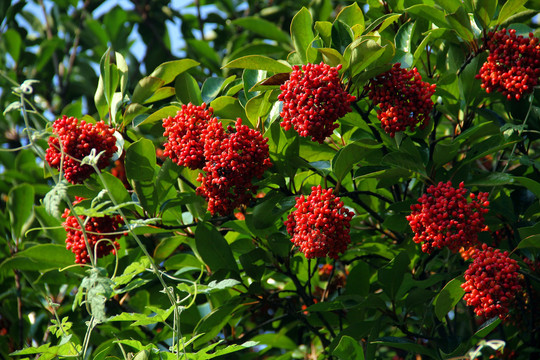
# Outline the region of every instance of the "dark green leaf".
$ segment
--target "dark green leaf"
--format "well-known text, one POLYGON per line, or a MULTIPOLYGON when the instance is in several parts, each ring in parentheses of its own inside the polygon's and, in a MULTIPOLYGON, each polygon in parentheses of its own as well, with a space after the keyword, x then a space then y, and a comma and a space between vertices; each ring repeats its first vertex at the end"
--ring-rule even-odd
POLYGON ((401 252, 383 268, 379 269, 378 274, 378 279, 382 286, 384 291, 386 292, 391 299, 395 299, 396 294, 397 294, 400 287, 405 273, 408 272, 408 267, 410 260, 406 252, 401 252))
POLYGON ((498 1, 496 0, 473 0, 473 5, 476 17, 484 29, 488 29, 496 10, 498 1))
POLYGON ((518 248, 540 248, 540 235, 536 234, 525 238, 521 240, 517 247, 518 248))
POLYGON ((405 338, 391 337, 383 337, 371 342, 374 344, 396 348, 400 349, 405 350, 411 353, 415 353, 428 356, 432 358, 438 358, 438 353, 432 349, 419 344, 415 343, 410 340, 405 338))
POLYGON ((207 104, 217 97, 222 88, 223 84, 225 83, 226 79, 221 77, 211 77, 207 78, 203 84, 201 91, 202 101, 207 104))
POLYGON ((22 184, 12 188, 9 192, 7 202, 7 207, 9 214, 11 229, 11 233, 13 241, 18 241, 22 240, 23 235, 33 221, 34 189, 30 184, 22 184))
POLYGON ((364 354, 362 346, 358 342, 358 341, 349 336, 343 336, 334 350, 333 349, 332 355, 336 356, 342 360, 364 360, 364 354))
POLYGON ((332 47, 338 51, 339 53, 343 53, 347 47, 354 39, 354 34, 352 30, 348 25, 341 21, 337 20, 333 24, 331 33, 332 43, 332 47))
POLYGON ((66 249, 65 245, 47 244, 40 244, 19 252, 14 256, 3 261, 0 265, 1 270, 15 269, 22 270, 35 270, 40 271, 63 268, 74 264, 75 260, 74 256, 70 251, 66 249))
POLYGON ((448 282, 435 298, 433 303, 435 308, 435 314, 440 321, 446 316, 449 311, 453 309, 465 293, 461 286, 464 280, 461 276, 448 282))
POLYGON ((229 245, 220 233, 212 226, 206 223, 199 223, 195 232, 195 241, 198 253, 208 266, 214 271, 222 269, 238 271, 238 267, 229 245))
POLYGON ((474 41, 474 36, 469 16, 465 9, 460 6, 456 11, 456 12, 446 15, 446 19, 453 30, 456 31, 459 36, 464 40, 470 43, 474 41))
POLYGON ((156 184, 155 180, 156 176, 156 153, 152 141, 142 138, 131 145, 126 152, 125 162, 126 176, 128 180, 132 185, 143 208, 150 214, 154 215, 158 204, 158 194, 156 190, 156 184))

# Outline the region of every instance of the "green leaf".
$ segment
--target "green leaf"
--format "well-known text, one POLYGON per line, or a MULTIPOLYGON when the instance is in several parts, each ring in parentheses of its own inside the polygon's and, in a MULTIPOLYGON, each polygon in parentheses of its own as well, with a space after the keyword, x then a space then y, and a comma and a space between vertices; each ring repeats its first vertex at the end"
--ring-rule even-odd
POLYGON ((378 270, 378 279, 382 286, 383 290, 387 293, 390 298, 395 300, 395 297, 402 283, 403 279, 405 273, 409 272, 408 268, 410 260, 406 252, 401 252, 384 267, 378 270))
MULTIPOLYGON (((135 124, 135 126, 145 125, 149 125, 154 123, 158 121, 162 121, 165 118, 172 116, 172 117, 176 116, 178 112, 181 108, 177 106, 171 105, 162 108, 156 111, 148 116, 144 118, 144 120, 139 123, 135 124)), ((137 118, 136 117, 134 122, 136 122, 137 118)))
POLYGON ((4 271, 10 269, 41 271, 63 268, 74 264, 74 256, 70 251, 66 249, 65 245, 47 244, 39 244, 17 253, 12 257, 5 259, 0 265, 0 269, 4 271))
POLYGON ((366 29, 364 33, 369 34, 375 31, 379 32, 380 33, 390 25, 396 21, 403 14, 385 14, 371 23, 366 29))
POLYGON ((435 314, 439 320, 443 321, 442 320, 447 314, 461 299, 465 293, 461 286, 464 281, 463 277, 461 276, 449 281, 435 298, 433 302, 434 306, 435 314))
POLYGON ((146 99, 150 98, 160 87, 164 85, 164 81, 159 78, 147 76, 141 79, 137 84, 135 88, 131 99, 133 103, 140 103, 140 104, 144 103, 146 99))
POLYGON ((223 66, 225 68, 239 68, 244 69, 265 70, 269 72, 278 73, 288 73, 292 71, 290 65, 284 63, 265 56, 257 55, 249 55, 234 60, 223 66))
POLYGON ((272 22, 256 17, 242 17, 232 21, 233 24, 240 26, 252 32, 260 35, 268 39, 276 40, 276 41, 288 44, 290 40, 289 35, 283 31, 277 26, 272 22))
POLYGON ((121 53, 117 52, 115 52, 116 65, 120 76, 120 89, 122 96, 121 95, 122 99, 126 93, 128 81, 128 66, 126 61, 124 57, 121 53))
POLYGON ((202 98, 200 89, 198 84, 196 80, 188 73, 182 73, 176 77, 175 84, 176 96, 178 100, 184 104, 191 103, 198 106, 202 104, 202 98))
POLYGON ((428 32, 427 34, 419 45, 416 49, 413 56, 413 62, 410 67, 414 67, 416 63, 420 59, 426 48, 430 39, 432 32, 428 32))
POLYGON ((525 187, 529 190, 534 193, 537 198, 540 199, 540 183, 536 181, 526 177, 515 177, 514 180, 518 183, 525 187))
MULTIPOLYGON (((168 258, 182 243, 186 243, 188 239, 185 236, 179 235, 169 238, 163 239, 158 245, 154 251, 154 260, 159 263, 168 258)), ((167 267, 166 262, 164 267, 167 267)))
POLYGON ((97 183, 92 177, 84 183, 91 189, 96 190, 107 189, 109 196, 115 199, 115 201, 119 204, 131 202, 131 197, 121 180, 111 174, 107 172, 102 172, 100 177, 97 179, 97 183), (102 177, 103 179, 105 183, 102 183, 102 177))
POLYGON ((314 27, 320 37, 323 41, 325 45, 326 46, 330 46, 331 42, 332 23, 331 23, 327 21, 316 21, 314 27))
POLYGON ((496 10, 498 1, 496 0, 473 0, 473 4, 475 15, 484 29, 488 29, 496 10))
MULTIPOLYGON (((189 254, 182 253, 178 254, 172 256, 164 262, 164 266, 167 271, 173 270, 177 270, 194 269, 200 270, 202 265, 205 265, 194 256, 189 254)), ((176 239, 181 239, 177 237, 170 239, 171 243, 176 242, 175 238, 176 239)))
POLYGON ((155 175, 156 158, 155 153, 155 149, 152 141, 144 138, 143 138, 130 145, 126 152, 125 165, 126 171, 126 175, 129 180, 140 181, 154 181, 155 175))
POLYGON ((433 155, 433 160, 436 165, 440 166, 444 165, 450 161, 456 156, 459 149, 459 143, 454 142, 448 143, 438 142, 435 147, 433 155))
POLYGON ((11 236, 14 241, 21 241, 24 233, 29 227, 33 220, 34 189, 30 184, 22 184, 12 188, 8 194, 7 207, 9 215, 11 228, 11 236))
POLYGON ((265 345, 269 347, 277 348, 281 349, 292 350, 296 349, 297 347, 296 343, 291 339, 285 335, 285 329, 283 329, 278 333, 268 333, 257 335, 251 339, 257 342, 261 345, 265 345))
POLYGON ((113 95, 115 92, 119 82, 119 73, 117 68, 115 64, 110 64, 110 47, 102 57, 100 63, 100 69, 101 73, 100 78, 103 78, 103 85, 105 97, 108 105, 110 106, 112 102, 113 95))
POLYGON ((355 32, 360 35, 364 28, 364 17, 362 11, 356 2, 352 4, 343 8, 337 16, 335 21, 341 21, 347 25, 351 28, 354 28, 356 25, 355 32))
POLYGON ((497 19, 496 25, 499 25, 505 22, 506 20, 519 11, 519 9, 527 3, 527 0, 508 0, 502 7, 499 13, 499 15, 497 19))
POLYGON ((527 237, 519 242, 517 248, 540 248, 540 234, 538 234, 527 237))
POLYGON ((98 81, 98 85, 94 96, 94 102, 97 110, 100 117, 100 119, 105 119, 108 113, 108 106, 107 101, 105 95, 104 82, 102 77, 100 76, 98 81))
POLYGON ((8 29, 3 33, 3 38, 5 42, 8 53, 10 54, 16 64, 19 60, 22 47, 22 39, 19 33, 14 29, 8 29))
MULTIPOLYGON (((290 31, 293 44, 295 49, 299 56, 302 63, 305 64, 308 62, 308 57, 307 53, 310 46, 314 38, 312 27, 312 17, 308 9, 304 7, 293 17, 291 24, 290 31)), ((285 72, 283 71, 277 71, 280 72, 285 72)))
POLYGON ((238 267, 229 245, 222 235, 217 231, 215 227, 203 222, 198 224, 195 233, 195 241, 197 250, 201 257, 210 268, 214 271, 222 269, 238 271, 238 267))
POLYGON ((211 77, 206 79, 202 86, 201 93, 202 101, 207 104, 217 97, 222 88, 225 83, 226 79, 221 77, 211 77))
POLYGON ((332 169, 335 174, 337 181, 341 182, 354 166, 356 164, 365 157, 366 152, 371 150, 362 146, 358 143, 351 143, 346 146, 338 151, 332 160, 332 169))
POLYGON ((269 262, 268 257, 266 253, 263 249, 259 248, 255 248, 247 253, 243 254, 239 257, 240 262, 242 266, 248 275, 259 282, 265 271, 265 263, 269 262))
POLYGON ((374 344, 405 350, 410 353, 415 353, 428 356, 432 358, 438 358, 438 354, 435 350, 431 349, 419 344, 415 343, 408 339, 388 336, 380 338, 371 343, 374 344))
POLYGON ((170 97, 175 95, 175 88, 171 87, 161 87, 154 92, 153 95, 148 98, 144 101, 144 104, 146 104, 162 100, 170 97))
POLYGON ((342 64, 344 69, 345 70, 348 66, 348 64, 343 57, 340 52, 335 49, 331 48, 318 48, 317 51, 319 51, 322 55, 325 63, 333 67, 335 67, 340 64, 342 64))
POLYGON ((172 82, 178 75, 190 69, 199 65, 199 62, 191 59, 183 59, 162 63, 148 76, 161 79, 164 85, 172 82))
POLYGON ((486 337, 490 333, 500 324, 502 320, 498 317, 497 316, 495 317, 490 319, 483 323, 473 336, 472 338, 476 340, 477 339, 482 339, 486 337))
POLYGON ((154 217, 158 202, 158 194, 156 190, 156 154, 154 146, 151 140, 142 138, 128 147, 126 153, 125 162, 126 176, 128 180, 132 185, 143 208, 154 217))
POLYGON ((410 53, 412 51, 411 44, 412 34, 414 23, 412 22, 408 22, 400 27, 395 37, 395 44, 396 50, 400 50, 406 53, 410 53))
MULTIPOLYGON (((344 58, 349 61, 350 66, 353 76, 358 74, 376 61, 381 62, 381 57, 385 54, 387 49, 389 49, 389 44, 382 46, 372 39, 367 39, 359 38, 349 45, 344 54, 344 58)), ((393 46, 392 48, 392 56, 393 54, 393 46)))
POLYGON ((446 19, 453 30, 464 40, 470 43, 474 41, 474 36, 469 16, 467 12, 463 7, 459 7, 454 13, 446 15, 446 19))
POLYGON ((413 158, 410 154, 408 154, 401 152, 393 152, 384 156, 382 162, 385 164, 391 165, 398 168, 414 171, 424 176, 427 176, 425 168, 422 162, 417 159, 413 158))
POLYGON ((333 48, 337 49, 338 52, 344 52, 348 45, 353 41, 354 35, 353 31, 348 25, 341 21, 337 20, 333 23, 331 34, 333 48))
POLYGON ((404 10, 404 12, 411 14, 431 22, 440 28, 445 28, 450 27, 445 17, 444 12, 437 8, 430 5, 424 4, 418 4, 410 7, 404 10))
POLYGON ((250 91, 255 85, 264 80, 265 80, 267 71, 262 70, 244 69, 242 76, 242 78, 244 85, 244 94, 247 100, 251 99, 257 95, 257 91, 250 91))
POLYGON ((63 179, 55 185, 45 196, 43 202, 44 207, 48 214, 57 218, 61 217, 60 209, 60 205, 64 198, 67 198, 67 188, 68 184, 66 180, 63 179))
POLYGON ((260 204, 256 205, 253 210, 253 226, 257 229, 263 229, 271 226, 286 212, 294 206, 295 200, 293 196, 287 197, 280 193, 276 192, 277 193, 269 193, 260 204))
MULTIPOLYGON (((127 106, 124 113, 124 125, 127 125, 131 123, 136 117, 143 114, 149 110, 150 110, 150 107, 146 107, 140 104, 136 103, 132 103, 128 105, 127 106)), ((133 124, 136 126, 138 125, 133 124)))
POLYGON ((268 100, 270 93, 266 92, 250 99, 246 104, 245 111, 246 111, 246 115, 250 123, 254 128, 258 124, 260 120, 265 120, 263 119, 259 119, 264 117, 270 110, 272 104, 268 100))
POLYGON ((214 108, 214 115, 221 118, 226 119, 231 119, 236 120, 238 117, 244 120, 248 120, 244 109, 240 103, 238 99, 230 96, 222 96, 217 98, 210 103, 210 107, 214 108))
POLYGON ((345 335, 340 340, 338 344, 334 350, 333 349, 332 355, 336 356, 342 360, 364 360, 364 355, 362 346, 358 342, 358 341, 353 338, 349 336, 345 335))
POLYGON ((222 330, 224 326, 229 320, 231 318, 235 308, 235 305, 228 304, 220 307, 216 309, 202 319, 197 325, 194 332, 196 334, 205 334, 198 338, 195 342, 195 346, 200 346, 206 343, 213 338, 222 330))

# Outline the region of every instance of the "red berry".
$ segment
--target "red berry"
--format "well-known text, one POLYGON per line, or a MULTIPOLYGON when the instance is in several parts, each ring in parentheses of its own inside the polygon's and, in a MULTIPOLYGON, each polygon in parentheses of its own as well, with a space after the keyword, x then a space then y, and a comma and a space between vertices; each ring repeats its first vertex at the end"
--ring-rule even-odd
POLYGON ((513 28, 509 30, 503 29, 497 32, 489 32, 488 37, 487 46, 489 53, 487 60, 483 65, 476 77, 482 80, 481 87, 485 89, 488 94, 494 90, 499 92, 506 96, 509 100, 513 98, 519 100, 525 95, 531 93, 538 82, 540 75, 540 48, 539 39, 535 37, 530 33, 528 38, 521 36, 516 36, 516 32, 513 28))
POLYGON ((476 195, 469 193, 462 182, 457 189, 453 188, 450 181, 446 183, 441 182, 436 186, 432 185, 427 189, 427 193, 421 196, 418 200, 419 204, 411 205, 412 214, 406 217, 414 234, 413 240, 417 243, 422 243, 422 251, 430 253, 436 248, 448 247, 454 253, 463 248, 468 249, 478 243, 478 232, 485 230, 484 214, 488 212, 488 193, 480 193, 476 195))
POLYGON ((204 156, 206 160, 203 170, 206 174, 200 173, 197 180, 201 182, 201 186, 197 189, 197 193, 205 198, 208 202, 208 211, 213 214, 227 215, 241 205, 247 205, 252 199, 257 187, 251 183, 253 179, 262 177, 264 171, 272 165, 269 156, 268 139, 262 137, 261 133, 242 124, 242 120, 238 118, 234 127, 228 126, 226 132, 218 119, 214 118, 208 122, 207 128, 202 131, 201 139, 204 144, 204 156))
POLYGON ((184 104, 175 117, 170 117, 163 119, 163 126, 165 129, 164 136, 168 137, 163 155, 171 158, 176 164, 194 169, 202 169, 205 163, 204 152, 204 143, 201 139, 201 133, 207 127, 209 122, 213 117, 213 108, 206 108, 205 102, 198 107, 190 103, 186 105, 184 104))
MULTIPOLYGON (((78 216, 82 223, 86 222, 85 228, 89 246, 92 251, 97 251, 94 255, 100 258, 111 253, 115 253, 120 247, 117 241, 123 234, 116 234, 124 223, 121 216, 114 216, 92 217, 87 221, 85 216, 78 216), (108 239, 111 241, 99 241, 102 239, 108 239)), ((75 254, 75 262, 79 264, 85 264, 90 262, 88 251, 83 233, 75 216, 70 216, 67 208, 62 216, 65 220, 63 225, 67 233, 66 242, 66 248, 75 254)), ((80 201, 77 201, 73 204, 75 205, 80 201)))
POLYGON ((506 316, 516 297, 522 291, 522 276, 517 272, 520 268, 516 260, 510 258, 507 251, 501 253, 501 250, 490 247, 486 244, 483 244, 481 250, 473 253, 473 261, 465 273, 465 282, 461 286, 465 291, 464 299, 468 306, 473 306, 475 313, 479 316, 491 317, 498 316, 502 319, 506 316))
POLYGON ((79 123, 79 120, 73 117, 64 116, 53 123, 53 133, 58 136, 51 136, 48 141, 49 147, 46 152, 46 160, 50 166, 59 170, 61 163, 64 176, 71 184, 78 184, 84 182, 94 171, 91 165, 80 165, 83 158, 91 153, 91 149, 96 149, 96 154, 105 151, 99 158, 97 165, 100 170, 108 166, 111 158, 117 149, 116 144, 116 139, 114 135, 115 130, 109 127, 102 121, 95 124, 87 123, 83 120, 79 123), (65 154, 62 163, 62 150, 65 154))
POLYGON ((401 68, 401 63, 396 63, 390 70, 372 79, 369 84, 365 86, 365 90, 369 91, 368 95, 375 105, 380 106, 377 110, 377 116, 381 123, 383 130, 393 138, 396 132, 404 131, 409 127, 410 131, 414 131, 417 125, 423 130, 427 125, 429 120, 429 115, 434 105, 431 99, 435 91, 436 85, 423 82, 421 77, 416 68, 409 70, 401 68))
POLYGON ((288 233, 292 236, 291 240, 304 254, 307 259, 327 256, 336 259, 339 253, 344 253, 350 241, 350 221, 354 214, 346 208, 340 198, 334 195, 332 189, 323 190, 320 185, 312 187, 312 192, 307 198, 303 195, 296 198, 296 209, 290 214, 285 222, 288 233))
POLYGON ((341 69, 341 65, 334 67, 322 63, 302 65, 301 70, 299 66, 294 66, 289 79, 279 88, 283 91, 277 98, 283 102, 283 108, 280 115, 283 119, 281 125, 286 131, 292 127, 303 137, 311 137, 312 141, 322 143, 339 125, 334 123, 337 119, 352 111, 349 105, 357 99, 346 92, 337 72, 341 69))

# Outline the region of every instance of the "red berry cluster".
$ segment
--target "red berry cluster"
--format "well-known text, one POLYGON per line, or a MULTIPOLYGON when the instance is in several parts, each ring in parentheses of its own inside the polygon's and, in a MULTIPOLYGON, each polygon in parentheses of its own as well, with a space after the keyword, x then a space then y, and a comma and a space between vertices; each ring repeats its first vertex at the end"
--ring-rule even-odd
POLYGON ((303 195, 296 198, 296 210, 289 214, 287 221, 285 223, 288 233, 292 236, 291 240, 304 254, 307 259, 327 256, 336 259, 339 253, 344 253, 350 241, 350 221, 353 216, 352 212, 346 208, 340 198, 335 196, 332 189, 324 190, 320 185, 312 187, 312 192, 307 198, 303 195))
POLYGON ((109 127, 102 121, 95 124, 87 123, 83 120, 79 123, 79 120, 73 117, 64 116, 56 120, 53 125, 53 133, 58 136, 51 136, 48 141, 49 147, 46 152, 46 160, 52 168, 60 169, 62 159, 62 150, 65 154, 63 160, 62 169, 64 173, 64 177, 72 184, 79 184, 83 182, 93 173, 93 168, 89 165, 81 165, 81 160, 86 156, 90 154, 92 149, 96 149, 96 154, 105 151, 99 158, 97 165, 99 169, 105 168, 109 163, 111 158, 117 149, 116 145, 116 139, 114 135, 115 130, 109 127))
MULTIPOLYGON (((111 253, 115 254, 119 248, 119 244, 116 240, 122 236, 119 234, 111 234, 118 232, 120 228, 124 223, 121 216, 114 216, 92 217, 86 221, 86 216, 78 216, 82 223, 86 222, 85 228, 88 241, 91 251, 97 251, 94 255, 100 258, 111 253), (97 242, 102 239, 108 239, 111 241, 105 240, 97 242)), ((75 216, 69 215, 69 209, 66 209, 62 217, 66 219, 63 224, 64 227, 67 232, 66 244, 66 248, 75 254, 75 262, 79 264, 85 264, 90 262, 88 251, 83 233, 75 216)), ((78 204, 78 201, 73 204, 78 204)))
POLYGON ((516 32, 513 28, 509 30, 503 29, 497 32, 489 32, 488 37, 487 46, 489 53, 487 60, 483 65, 476 77, 482 80, 481 86, 488 94, 494 90, 501 92, 509 100, 513 98, 519 100, 522 96, 532 92, 534 87, 538 84, 538 80, 540 76, 540 48, 539 39, 535 37, 530 33, 528 38, 521 36, 516 36, 516 32))
POLYGON ((289 79, 280 88, 282 92, 277 98, 283 102, 283 108, 280 115, 283 119, 281 125, 286 131, 292 127, 303 137, 311 136, 312 140, 321 143, 340 125, 334 123, 339 118, 352 111, 349 105, 357 99, 348 93, 343 87, 338 72, 342 66, 332 67, 323 63, 302 65, 301 70, 299 66, 294 66, 289 79))
POLYGON ((417 243, 422 243, 422 251, 430 253, 436 248, 448 247, 454 254, 462 247, 466 249, 478 243, 478 232, 485 230, 484 214, 488 212, 488 193, 480 193, 476 195, 466 190, 462 181, 457 189, 453 188, 450 181, 446 183, 440 182, 437 186, 433 185, 428 188, 426 193, 418 199, 419 204, 411 205, 412 213, 406 217, 414 234, 413 240, 417 243))
POLYGON ((365 86, 365 91, 368 91, 368 95, 375 105, 380 106, 377 110, 377 116, 380 121, 385 132, 394 137, 396 132, 405 131, 408 126, 412 132, 417 125, 422 129, 427 126, 429 119, 429 115, 434 105, 431 99, 435 91, 436 85, 423 82, 421 77, 416 68, 409 70, 401 68, 401 63, 396 63, 390 70, 372 79, 369 84, 365 86))
POLYGON ((202 131, 202 141, 204 145, 204 152, 205 164, 203 168, 205 174, 200 173, 197 180, 201 182, 201 186, 197 188, 197 194, 202 195, 208 202, 208 211, 213 214, 227 215, 239 206, 248 204, 256 190, 256 186, 252 185, 252 179, 263 175, 264 171, 272 165, 269 156, 268 139, 262 137, 261 133, 242 124, 242 120, 238 118, 234 128, 228 125, 226 132, 220 121, 213 117, 208 123, 207 128, 202 131))
POLYGON ((202 131, 208 126, 208 122, 213 118, 213 108, 207 108, 205 103, 199 106, 190 103, 186 105, 184 104, 175 117, 170 117, 163 119, 163 126, 165 129, 164 136, 168 137, 163 155, 169 157, 176 163, 181 166, 185 166, 191 169, 202 169, 205 163, 204 152, 204 144, 201 140, 202 131))
POLYGON ((509 308, 517 295, 522 291, 522 276, 517 272, 520 268, 516 260, 510 258, 507 251, 503 252, 499 249, 495 249, 483 243, 481 251, 476 252, 473 256, 474 261, 465 272, 465 283, 461 285, 465 292, 464 299, 469 307, 473 305, 475 313, 479 316, 485 316, 489 318, 495 316, 503 318, 508 314, 509 308))

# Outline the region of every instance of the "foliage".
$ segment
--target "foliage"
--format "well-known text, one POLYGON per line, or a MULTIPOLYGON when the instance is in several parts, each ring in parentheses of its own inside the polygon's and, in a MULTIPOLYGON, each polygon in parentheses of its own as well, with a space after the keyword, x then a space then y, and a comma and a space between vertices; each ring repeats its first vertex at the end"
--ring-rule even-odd
MULTIPOLYGON (((538 1, 358 1, 196 1, 177 11, 166 1, 131 2, 131 9, 115 6, 98 17, 99 0, 50 2, 2 2, 0 9, 1 93, 0 210, 0 356, 4 358, 183 359, 467 359, 482 358, 527 359, 539 357, 540 247, 538 219, 540 215, 540 91, 536 88, 515 100, 495 91, 486 94, 477 75, 486 60, 490 30, 515 29, 517 35, 538 36, 538 1), (463 181, 467 195, 489 192, 489 210, 483 217, 485 228, 477 234, 480 242, 508 253, 519 292, 507 313, 491 318, 478 317, 464 300, 464 274, 478 249, 434 248, 429 254, 421 251, 407 218, 430 186, 449 181, 456 187, 463 181), (342 88, 356 98, 329 137, 316 142, 282 126, 281 86, 303 65, 322 63, 338 68, 342 88), (338 256, 307 259, 292 243, 285 223, 303 194, 306 198, 313 188, 332 189, 339 235, 350 230, 350 246, 338 256), (94 124, 102 120, 115 130, 117 153, 105 154, 94 150, 78 162, 92 170, 82 184, 71 184, 45 160, 49 137, 54 135, 52 121, 66 115, 94 124), (189 103, 199 107, 204 101, 213 111, 216 143, 230 142, 217 160, 203 169, 182 167, 163 155, 165 141, 163 120, 174 116, 189 103), (367 93, 397 62, 431 90, 409 92, 432 95, 429 105, 420 107, 426 118, 420 128, 387 133, 381 124, 380 109, 367 93), (224 160, 241 132, 244 145, 252 137, 269 148, 247 170, 254 178, 237 176, 235 191, 248 193, 231 213, 212 215, 197 188, 209 166, 224 160), (107 257, 94 257, 84 220, 120 216, 123 224, 118 232, 100 235, 96 242, 108 242, 107 257), (77 221, 90 262, 75 265, 75 257, 66 247, 65 210, 77 221), (184 57, 176 59, 166 23, 180 23, 184 57), (144 54, 135 53, 131 34, 138 34, 145 46, 144 54), (102 155, 112 158, 108 167, 98 166, 102 155), (46 21, 41 21, 35 10, 45 13, 46 21)), ((243 145, 237 158, 249 163, 249 146, 243 145)), ((204 138, 213 137, 203 131, 204 153, 216 156, 204 138)), ((228 180, 221 167, 215 171, 221 182, 228 180)), ((310 231, 317 222, 304 213, 310 231)), ((318 201, 311 200, 310 211, 316 212, 318 201)), ((309 105, 302 104, 302 112, 309 115, 309 105)), ((303 241, 318 239, 308 232, 303 241)), ((62 159, 70 155, 56 147, 62 159)))

